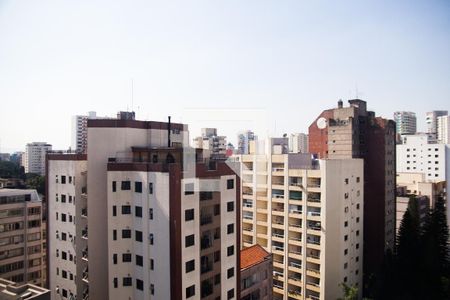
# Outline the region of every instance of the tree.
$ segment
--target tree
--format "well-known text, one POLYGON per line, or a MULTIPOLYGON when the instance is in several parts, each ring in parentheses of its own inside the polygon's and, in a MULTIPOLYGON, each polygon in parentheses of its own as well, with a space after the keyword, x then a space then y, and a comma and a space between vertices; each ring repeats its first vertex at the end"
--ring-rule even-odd
POLYGON ((337 299, 339 300, 357 300, 358 298, 358 288, 354 286, 350 286, 345 283, 341 283, 340 285, 343 291, 344 295, 344 297, 342 298, 337 299))
POLYGON ((8 161, 0 161, 0 177, 3 178, 19 178, 20 176, 20 167, 16 164, 12 162, 8 161))
POLYGON ((27 173, 26 175, 26 179, 25 183, 27 188, 30 189, 36 189, 39 194, 41 194, 45 195, 45 177, 37 174, 31 173, 27 173))

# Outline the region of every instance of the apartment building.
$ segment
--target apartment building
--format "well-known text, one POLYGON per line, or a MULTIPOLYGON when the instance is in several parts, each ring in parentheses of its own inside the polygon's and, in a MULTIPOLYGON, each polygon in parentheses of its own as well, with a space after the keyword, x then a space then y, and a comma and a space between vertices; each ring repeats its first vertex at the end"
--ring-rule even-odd
POLYGON ((43 176, 45 175, 46 156, 47 152, 52 150, 52 145, 44 142, 34 142, 26 145, 25 158, 24 163, 25 173, 34 173, 43 176))
POLYGON ((86 195, 87 169, 87 156, 83 154, 74 154, 52 153, 47 155, 47 184, 48 238, 49 243, 48 252, 49 288, 51 292, 52 299, 88 299, 89 289, 87 236, 87 199, 86 195))
POLYGON ((42 203, 40 198, 35 190, 4 189, 0 189, 0 277, 14 282, 20 284, 29 283, 41 286, 46 286, 46 269, 45 240, 44 231, 42 227, 43 214, 42 203))
POLYGON ((310 154, 286 153, 276 140, 271 140, 267 154, 257 154, 243 155, 236 157, 241 161, 242 197, 242 242, 244 247, 249 247, 256 243, 273 253, 273 299, 336 299, 341 296, 340 283, 344 282, 358 287, 362 296, 363 230, 364 188, 363 161, 358 159, 311 160, 310 154))
POLYGON ((294 133, 289 135, 289 152, 294 153, 308 153, 308 135, 303 133, 294 133))
POLYGON ((368 111, 366 102, 359 99, 348 100, 350 106, 344 107, 343 102, 339 101, 337 107, 323 111, 309 127, 309 151, 319 158, 339 159, 360 158, 364 159, 364 245, 364 268, 365 282, 369 282, 369 278, 380 271, 385 252, 394 248, 395 244, 396 166, 395 141, 396 135, 395 122, 380 117, 376 117, 374 112, 368 111))
POLYGON ((418 209, 418 214, 420 225, 423 226, 430 209, 430 200, 428 196, 422 195, 417 195, 408 193, 407 187, 402 186, 397 188, 397 195, 396 202, 397 200, 396 209, 396 231, 398 235, 398 233, 403 217, 408 208, 411 199, 416 202, 416 205, 418 209))
POLYGON ((401 135, 416 134, 417 128, 417 120, 416 115, 414 112, 402 111, 396 111, 398 112, 394 112, 394 120, 396 123, 396 131, 398 135, 401 135))
POLYGON ((256 142, 257 138, 253 131, 247 130, 238 134, 237 154, 249 154, 250 152, 250 143, 255 140, 256 142))
POLYGON ((441 110, 443 111, 434 111, 428 112, 426 113, 426 117, 427 133, 431 136, 432 140, 437 138, 437 134, 438 128, 437 129, 438 121, 438 117, 442 116, 446 116, 448 115, 448 111, 447 111, 441 110))
POLYGON ((72 117, 72 149, 79 153, 86 153, 87 149, 87 119, 93 119, 97 118, 96 112, 92 111, 85 115, 77 115, 72 117))
POLYGON ((212 156, 220 156, 225 157, 226 155, 227 146, 226 141, 226 137, 217 135, 217 128, 201 128, 201 136, 194 138, 194 147, 197 148, 206 150, 210 151, 212 156))
POLYGON ((446 188, 447 184, 446 181, 436 181, 432 182, 425 179, 425 173, 406 173, 398 172, 397 175, 397 191, 400 187, 404 193, 412 195, 421 196, 425 196, 429 200, 428 207, 433 208, 438 197, 442 197, 446 198, 446 188))
POLYGON ((1 278, 0 279, 0 299, 9 300, 23 299, 40 300, 50 300, 50 291, 45 288, 31 284, 26 283, 24 284, 18 284, 14 282, 1 278))
POLYGON ((272 279, 273 266, 272 255, 268 252, 259 244, 256 244, 241 250, 240 266, 241 278, 241 300, 255 300, 253 299, 269 300, 273 299, 273 277, 272 279))
POLYGON ((450 127, 449 129, 450 123, 450 116, 446 115, 447 116, 441 116, 437 118, 437 142, 439 143, 446 144, 450 144, 450 127))

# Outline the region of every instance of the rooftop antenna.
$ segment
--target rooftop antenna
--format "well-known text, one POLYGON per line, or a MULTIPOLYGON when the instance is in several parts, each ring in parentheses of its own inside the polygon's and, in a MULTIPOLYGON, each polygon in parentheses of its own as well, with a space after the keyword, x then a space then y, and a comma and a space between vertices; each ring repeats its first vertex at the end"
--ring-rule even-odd
POLYGON ((133 111, 134 94, 134 81, 132 77, 131 82, 131 111, 133 111))
POLYGON ((358 86, 356 82, 355 84, 355 96, 357 100, 359 95, 358 92, 358 86))

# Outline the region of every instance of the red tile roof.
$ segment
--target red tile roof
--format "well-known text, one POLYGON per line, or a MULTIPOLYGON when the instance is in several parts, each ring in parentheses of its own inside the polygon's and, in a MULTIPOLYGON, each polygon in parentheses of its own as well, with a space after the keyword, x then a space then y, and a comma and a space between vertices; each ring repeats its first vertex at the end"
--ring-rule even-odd
POLYGON ((272 255, 261 246, 257 244, 256 244, 252 246, 241 250, 240 256, 241 270, 245 269, 260 263, 264 261, 272 255))

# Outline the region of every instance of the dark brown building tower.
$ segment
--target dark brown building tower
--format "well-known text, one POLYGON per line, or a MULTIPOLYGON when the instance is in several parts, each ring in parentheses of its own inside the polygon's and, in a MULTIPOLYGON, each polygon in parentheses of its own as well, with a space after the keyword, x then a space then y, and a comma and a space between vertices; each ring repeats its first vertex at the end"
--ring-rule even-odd
POLYGON ((359 99, 349 100, 350 107, 343 107, 343 103, 339 100, 337 108, 325 110, 320 115, 309 127, 309 151, 321 158, 338 159, 345 158, 364 158, 364 267, 365 287, 368 283, 367 279, 372 274, 377 274, 382 263, 384 254, 388 249, 393 250, 395 243, 395 190, 396 184, 395 141, 395 121, 376 117, 374 112, 367 111, 367 105, 365 101, 359 99))

